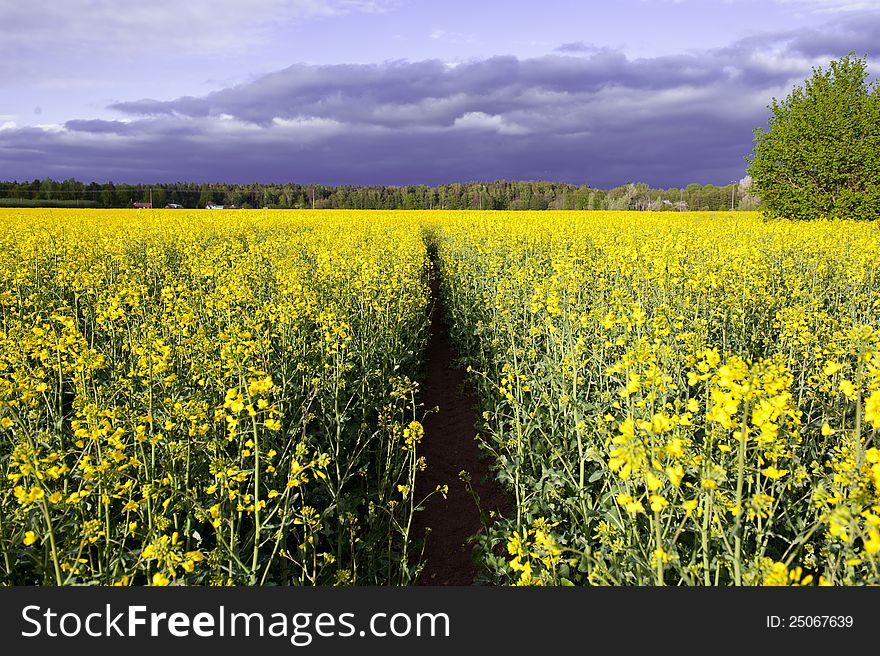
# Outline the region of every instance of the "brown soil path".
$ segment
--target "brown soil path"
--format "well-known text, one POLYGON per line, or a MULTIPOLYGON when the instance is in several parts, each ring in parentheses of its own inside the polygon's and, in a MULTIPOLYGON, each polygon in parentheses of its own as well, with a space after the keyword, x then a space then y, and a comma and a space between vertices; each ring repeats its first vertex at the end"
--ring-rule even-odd
POLYGON ((439 412, 432 412, 424 420, 425 435, 420 453, 426 458, 427 468, 417 479, 417 498, 421 498, 439 485, 449 485, 449 492, 445 500, 438 494, 433 496, 414 520, 414 536, 423 536, 427 526, 431 528, 424 554, 426 564, 418 582, 422 585, 470 585, 474 583, 475 567, 471 557, 472 547, 467 538, 483 530, 475 502, 458 476, 462 469, 470 473, 474 489, 487 516, 490 510, 503 510, 509 505, 503 491, 497 484, 475 441, 477 397, 466 381, 465 370, 455 366, 456 354, 450 339, 435 277, 431 279, 432 299, 430 337, 426 353, 426 377, 422 387, 422 400, 425 409, 439 408, 439 412))

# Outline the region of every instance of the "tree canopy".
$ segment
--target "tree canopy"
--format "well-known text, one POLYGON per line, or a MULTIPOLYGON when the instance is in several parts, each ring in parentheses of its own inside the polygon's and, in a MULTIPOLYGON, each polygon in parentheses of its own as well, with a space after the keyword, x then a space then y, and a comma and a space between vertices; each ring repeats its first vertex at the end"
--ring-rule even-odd
POLYGON ((837 218, 880 219, 880 86, 869 81, 866 58, 859 58, 852 52, 844 58, 832 61, 827 69, 814 68, 812 76, 780 102, 775 97, 769 107, 772 113, 767 130, 755 129, 755 151, 747 169, 763 202, 765 215, 796 219, 837 218))

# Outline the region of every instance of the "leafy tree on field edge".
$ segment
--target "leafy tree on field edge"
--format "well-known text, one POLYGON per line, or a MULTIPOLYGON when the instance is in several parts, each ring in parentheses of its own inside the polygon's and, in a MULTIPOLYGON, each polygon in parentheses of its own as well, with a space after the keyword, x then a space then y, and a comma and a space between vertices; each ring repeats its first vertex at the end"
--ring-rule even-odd
POLYGON ((755 151, 747 169, 763 202, 766 215, 796 219, 837 218, 880 219, 880 87, 877 82, 869 83, 866 58, 859 58, 852 52, 845 57, 832 61, 828 69, 814 68, 812 77, 781 101, 774 98, 769 108, 772 113, 767 130, 755 129, 755 151))

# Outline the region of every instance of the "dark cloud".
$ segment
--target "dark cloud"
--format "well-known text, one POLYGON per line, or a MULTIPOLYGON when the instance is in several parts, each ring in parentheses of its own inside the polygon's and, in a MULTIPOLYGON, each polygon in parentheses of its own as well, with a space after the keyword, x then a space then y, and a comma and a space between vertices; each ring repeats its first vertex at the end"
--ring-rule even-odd
POLYGON ((586 58, 556 55, 522 60, 507 55, 449 66, 440 61, 406 62, 366 65, 293 66, 250 82, 200 97, 184 97, 169 101, 144 100, 118 103, 111 107, 126 114, 138 116, 183 116, 193 118, 226 115, 259 125, 267 125, 277 118, 319 117, 347 123, 393 127, 416 126, 450 126, 465 113, 480 112, 495 115, 521 111, 541 110, 548 105, 582 105, 604 89, 616 87, 647 92, 731 82, 735 74, 768 87, 786 81, 787 71, 774 72, 721 54, 711 59, 693 54, 631 60, 619 51, 602 50, 586 58))
POLYGON ((123 181, 293 181, 332 184, 409 184, 504 178, 557 180, 608 187, 636 180, 659 186, 728 181, 741 177, 752 146, 752 128, 766 124, 768 102, 808 76, 814 63, 879 41, 880 17, 862 14, 832 24, 820 34, 782 33, 740 40, 729 46, 705 52, 632 59, 617 51, 567 43, 556 54, 530 59, 502 56, 450 66, 440 61, 394 61, 381 64, 321 66, 299 64, 205 96, 189 96, 167 101, 145 99, 114 104, 125 120, 72 120, 55 130, 9 128, 0 130, 0 169, 9 177, 27 178, 48 176, 123 181))
POLYGON ((789 46, 793 51, 812 57, 820 57, 829 53, 844 54, 850 51, 854 51, 860 56, 867 55, 872 58, 880 45, 880 21, 875 17, 860 16, 846 17, 835 24, 834 29, 808 29, 792 34, 789 46))
POLYGON ((570 54, 573 53, 590 53, 595 52, 600 49, 595 46, 580 41, 574 42, 565 43, 554 49, 554 52, 558 52, 570 54))
POLYGON ((172 120, 157 118, 132 121, 106 120, 101 119, 81 120, 69 120, 63 125, 66 131, 74 133, 82 133, 92 135, 115 135, 153 139, 160 137, 193 137, 198 136, 200 130, 194 122, 183 120, 172 120))
POLYGON ((19 178, 46 176, 122 181, 167 181, 180 180, 246 182, 256 181, 277 182, 293 181, 341 184, 438 184, 456 180, 527 179, 552 179, 610 187, 632 178, 671 186, 675 180, 709 182, 734 176, 725 172, 740 153, 708 125, 696 134, 659 123, 654 129, 663 131, 658 139, 641 144, 612 132, 597 135, 506 136, 496 132, 475 130, 456 139, 440 131, 416 136, 395 131, 369 135, 357 133, 332 136, 315 143, 292 145, 281 140, 256 143, 245 139, 223 140, 105 143, 98 141, 71 141, 39 131, 21 131, 15 138, 3 137, 4 145, 0 152, 0 168, 13 171, 12 162, 21 170, 32 170, 19 178))
POLYGON ((334 184, 436 184, 454 181, 498 179, 551 179, 609 187, 632 179, 665 185, 723 180, 741 175, 741 143, 750 136, 751 122, 704 118, 697 110, 680 118, 658 115, 645 117, 635 134, 630 126, 607 120, 594 131, 547 133, 512 133, 493 128, 493 120, 480 115, 460 122, 455 128, 412 131, 379 128, 356 130, 333 124, 316 128, 278 125, 267 129, 236 125, 223 133, 195 121, 188 132, 177 138, 158 137, 158 125, 137 135, 128 128, 95 125, 90 132, 51 133, 35 129, 0 132, 0 170, 26 172, 18 178, 51 176, 120 181, 295 181, 334 184), (93 128, 110 129, 111 139, 93 128), (321 137, 308 133, 323 130, 321 137))
POLYGON ((842 56, 853 50, 858 55, 874 59, 880 43, 880 14, 858 14, 839 17, 823 28, 808 28, 759 34, 739 40, 727 47, 718 50, 717 54, 735 60, 751 56, 757 53, 768 53, 824 59, 829 57, 842 56))
POLYGON ((65 123, 65 128, 72 131, 93 133, 100 134, 116 134, 123 135, 132 133, 132 124, 121 121, 112 121, 97 119, 91 120, 70 120, 65 123))

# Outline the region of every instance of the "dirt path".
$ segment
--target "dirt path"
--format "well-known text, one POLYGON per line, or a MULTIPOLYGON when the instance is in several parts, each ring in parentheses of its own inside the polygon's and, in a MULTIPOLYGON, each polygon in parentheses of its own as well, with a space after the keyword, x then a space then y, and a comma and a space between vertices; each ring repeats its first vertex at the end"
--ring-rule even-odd
POLYGON ((478 509, 458 474, 463 470, 470 473, 473 486, 480 498, 484 512, 507 508, 506 496, 496 483, 475 442, 475 429, 477 400, 470 386, 465 386, 466 370, 454 366, 456 354, 451 342, 439 296, 436 279, 432 279, 431 290, 434 301, 431 313, 431 334, 427 349, 426 377, 422 387, 422 400, 426 409, 439 406, 439 412, 429 414, 424 422, 425 434, 421 451, 429 465, 417 481, 417 493, 421 496, 439 485, 449 485, 447 500, 436 494, 427 503, 424 510, 416 515, 414 535, 422 536, 426 527, 431 527, 424 554, 426 565, 419 579, 420 585, 472 585, 476 571, 471 556, 472 548, 467 539, 482 530, 478 509))

